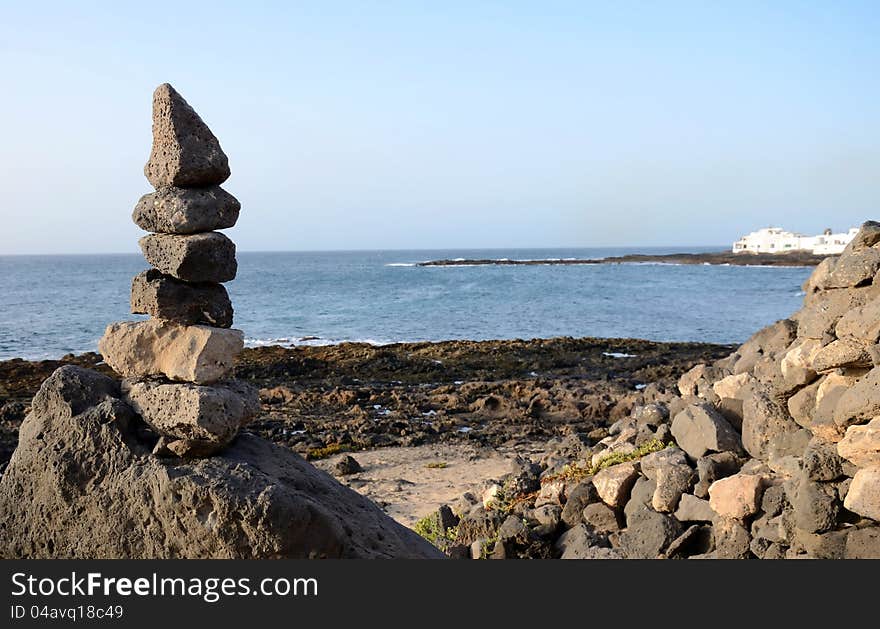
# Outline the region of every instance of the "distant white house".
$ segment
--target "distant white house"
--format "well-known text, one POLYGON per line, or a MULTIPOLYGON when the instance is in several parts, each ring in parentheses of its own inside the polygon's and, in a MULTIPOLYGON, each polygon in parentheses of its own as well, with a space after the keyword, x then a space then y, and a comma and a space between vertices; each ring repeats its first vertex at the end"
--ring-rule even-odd
POLYGON ((824 230, 823 234, 815 236, 808 236, 798 233, 791 232, 775 227, 767 227, 751 233, 741 238, 734 243, 732 249, 733 253, 782 253, 799 250, 812 252, 817 255, 829 255, 840 254, 858 231, 856 227, 842 233, 832 233, 831 229, 824 230))

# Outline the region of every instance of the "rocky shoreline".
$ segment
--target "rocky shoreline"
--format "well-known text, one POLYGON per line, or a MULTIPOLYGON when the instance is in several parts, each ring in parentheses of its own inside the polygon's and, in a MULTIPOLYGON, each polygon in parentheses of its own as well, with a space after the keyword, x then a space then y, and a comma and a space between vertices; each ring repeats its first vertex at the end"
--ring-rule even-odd
POLYGON ((646 254, 634 254, 596 259, 553 259, 531 260, 489 259, 447 259, 419 262, 416 266, 426 267, 449 266, 525 266, 548 265, 585 265, 608 264, 669 264, 788 267, 816 266, 827 257, 801 251, 795 251, 781 254, 716 252, 710 253, 685 253, 654 255, 646 254))
MULTIPOLYGON (((236 377, 259 388, 263 411, 247 429, 314 460, 339 452, 446 442, 496 446, 510 442, 546 439, 574 430, 590 432, 608 419, 624 416, 633 407, 674 386, 679 375, 696 364, 724 356, 733 349, 729 346, 694 343, 659 343, 634 339, 557 338, 553 339, 406 343, 378 346, 357 343, 323 346, 245 348, 236 360, 236 377)), ((116 376, 97 352, 42 361, 11 360, 0 362, 0 469, 5 466, 15 447, 19 428, 41 383, 62 365, 74 365, 116 376)))

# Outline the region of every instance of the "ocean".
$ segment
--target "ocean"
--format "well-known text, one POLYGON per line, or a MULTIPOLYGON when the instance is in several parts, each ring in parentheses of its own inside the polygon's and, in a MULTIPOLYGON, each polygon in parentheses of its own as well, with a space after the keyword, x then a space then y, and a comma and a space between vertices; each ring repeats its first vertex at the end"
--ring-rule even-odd
MULTIPOLYGON (((339 343, 345 341, 378 342, 505 339, 564 336, 626 337, 665 341, 742 342, 758 329, 799 309, 802 299, 801 287, 812 268, 649 264, 414 267, 418 261, 453 258, 505 258, 512 259, 595 258, 632 253, 652 254, 715 251, 720 248, 633 248, 296 252, 240 252, 238 278, 227 285, 235 310, 235 327, 243 330, 249 346, 339 343)), ((130 278, 148 266, 139 254, 0 257, 0 361, 11 358, 42 359, 95 350, 106 325, 113 321, 142 318, 128 313, 130 278)))

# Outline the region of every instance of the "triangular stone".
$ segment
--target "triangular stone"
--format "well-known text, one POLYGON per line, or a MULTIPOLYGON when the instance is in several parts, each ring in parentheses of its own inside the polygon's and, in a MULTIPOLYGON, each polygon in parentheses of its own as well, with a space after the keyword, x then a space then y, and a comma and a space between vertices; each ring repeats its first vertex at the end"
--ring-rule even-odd
POLYGON ((186 187, 215 185, 224 182, 230 175, 228 160, 216 137, 193 109, 170 84, 164 83, 157 88, 153 95, 152 129, 153 141, 150 157, 144 169, 145 176, 155 188, 170 186, 186 187))

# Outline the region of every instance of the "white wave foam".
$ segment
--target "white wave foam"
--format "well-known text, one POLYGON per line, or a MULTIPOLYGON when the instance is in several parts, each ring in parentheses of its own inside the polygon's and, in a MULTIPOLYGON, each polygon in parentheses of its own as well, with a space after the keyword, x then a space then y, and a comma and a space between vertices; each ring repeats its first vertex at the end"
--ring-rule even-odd
POLYGON ((367 338, 343 339, 328 339, 316 337, 304 337, 296 339, 282 338, 261 339, 257 338, 246 338, 244 342, 245 346, 253 348, 258 347, 274 346, 289 347, 308 346, 319 347, 337 345, 345 343, 361 343, 376 346, 380 346, 392 344, 394 342, 367 338))
POLYGON ((616 352, 603 352, 602 354, 609 357, 621 359, 619 358, 633 358, 638 356, 636 355, 626 353, 616 352))
POLYGON ((416 266, 416 263, 388 263, 384 266, 389 267, 412 267, 416 266))

